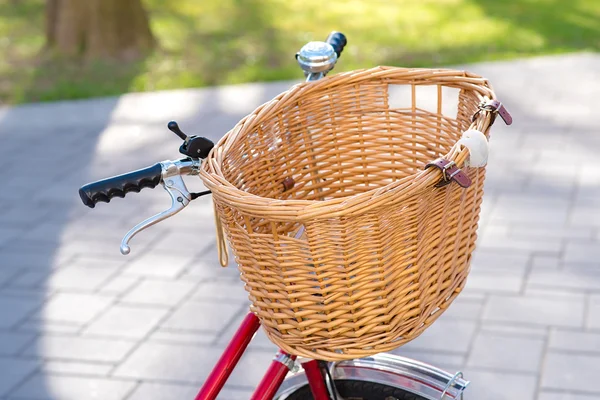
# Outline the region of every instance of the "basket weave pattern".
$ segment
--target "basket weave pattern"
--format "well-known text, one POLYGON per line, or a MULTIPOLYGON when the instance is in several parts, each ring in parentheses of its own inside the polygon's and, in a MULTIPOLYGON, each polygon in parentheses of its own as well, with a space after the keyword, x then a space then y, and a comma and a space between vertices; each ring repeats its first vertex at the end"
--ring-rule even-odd
POLYGON ((462 167, 469 151, 453 145, 470 126, 487 134, 494 116, 485 110, 473 124, 470 120, 483 98, 496 98, 486 79, 461 71, 379 67, 368 70, 354 71, 294 86, 240 121, 215 147, 203 165, 201 177, 213 194, 216 212, 235 255, 252 304, 251 309, 258 316, 269 338, 284 350, 300 356, 331 361, 362 357, 390 350, 419 336, 450 304, 464 286, 475 241, 486 168, 464 168, 473 182, 467 190, 453 183, 438 189, 434 185, 443 177, 439 169, 422 169, 429 162, 443 155, 462 167), (433 85, 438 91, 437 111, 418 108, 414 89, 419 85, 433 85), (411 108, 394 108, 389 105, 389 85, 408 85, 412 90, 411 108), (442 88, 459 88, 457 117, 442 115, 442 88), (293 179, 293 188, 282 184, 293 179))

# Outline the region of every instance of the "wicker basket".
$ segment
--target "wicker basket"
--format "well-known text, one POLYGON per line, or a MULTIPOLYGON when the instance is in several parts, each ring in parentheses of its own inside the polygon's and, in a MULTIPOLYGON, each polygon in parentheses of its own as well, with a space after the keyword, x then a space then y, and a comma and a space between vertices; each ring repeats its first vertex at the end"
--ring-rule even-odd
POLYGON ((200 176, 212 193, 217 217, 233 250, 252 305, 270 339, 284 350, 300 356, 330 361, 357 358, 391 350, 417 337, 447 308, 465 284, 475 240, 483 187, 485 168, 464 168, 473 184, 466 190, 456 184, 435 187, 442 178, 440 169, 423 167, 441 155, 463 167, 469 151, 454 144, 469 127, 487 134, 496 114, 484 109, 472 123, 471 119, 483 100, 496 98, 487 80, 464 71, 379 67, 339 74, 318 81, 296 85, 248 115, 220 140, 204 163, 200 176), (416 96, 422 84, 437 92, 437 108, 431 111, 420 108, 416 96), (458 115, 442 115, 442 91, 454 87, 458 97, 458 115), (403 84, 408 94, 407 108, 393 108, 389 102, 389 89, 403 84))

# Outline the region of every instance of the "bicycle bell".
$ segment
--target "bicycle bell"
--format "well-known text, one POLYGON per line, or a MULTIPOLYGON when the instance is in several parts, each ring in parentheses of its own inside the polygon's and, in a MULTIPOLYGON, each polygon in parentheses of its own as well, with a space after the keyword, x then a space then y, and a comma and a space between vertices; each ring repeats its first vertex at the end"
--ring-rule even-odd
POLYGON ((338 57, 332 45, 328 43, 320 41, 314 41, 308 43, 302 47, 300 51, 296 54, 296 58, 305 75, 316 74, 322 74, 324 75, 332 69, 333 69, 338 57))

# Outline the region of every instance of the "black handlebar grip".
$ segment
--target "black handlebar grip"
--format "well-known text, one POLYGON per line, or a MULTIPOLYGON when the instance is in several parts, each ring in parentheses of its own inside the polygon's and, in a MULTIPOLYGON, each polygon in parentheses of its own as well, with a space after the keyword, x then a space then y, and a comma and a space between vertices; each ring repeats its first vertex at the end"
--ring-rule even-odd
POLYGON ((339 58, 347 42, 345 35, 340 32, 333 31, 329 35, 326 40, 326 42, 330 44, 334 49, 338 57, 339 58))
POLYGON ((138 193, 143 187, 154 188, 161 182, 161 177, 162 167, 160 163, 155 164, 155 165, 142 169, 87 184, 79 189, 79 194, 82 200, 83 204, 93 209, 97 202, 104 202, 109 203, 113 197, 125 197, 125 193, 134 192, 138 193))

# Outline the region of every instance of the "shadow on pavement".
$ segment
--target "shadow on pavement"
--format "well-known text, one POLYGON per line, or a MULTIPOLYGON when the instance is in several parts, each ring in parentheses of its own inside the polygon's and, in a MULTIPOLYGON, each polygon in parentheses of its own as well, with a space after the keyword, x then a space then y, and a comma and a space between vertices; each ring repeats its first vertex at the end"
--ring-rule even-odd
MULTIPOLYGON (((144 314, 148 306, 133 303, 122 307, 122 299, 128 291, 149 281, 181 278, 194 288, 200 281, 222 277, 236 278, 235 268, 220 269, 214 249, 214 232, 211 198, 200 199, 174 218, 136 236, 132 242, 132 255, 123 258, 118 251, 121 238, 133 225, 169 206, 169 200, 162 188, 129 194, 126 199, 115 198, 110 204, 99 203, 92 211, 81 204, 76 190, 87 182, 144 167, 165 159, 178 159, 180 140, 166 128, 166 122, 175 118, 186 133, 203 135, 216 140, 252 109, 290 87, 289 82, 270 85, 248 85, 231 88, 177 91, 127 95, 116 98, 28 105, 0 110, 0 166, 5 172, 0 198, 0 371, 11 371, 0 378, 0 397, 11 396, 55 399, 70 398, 87 398, 88 383, 97 386, 98 393, 109 393, 115 398, 135 390, 136 381, 115 383, 103 377, 119 366, 169 314, 160 303, 153 315, 144 314), (113 330, 97 329, 98 319, 116 322, 127 310, 140 317, 140 324, 149 329, 132 335, 116 326, 113 330)), ((187 178, 191 190, 203 189, 200 180, 187 178)), ((226 320, 221 330, 231 329, 226 320)))

